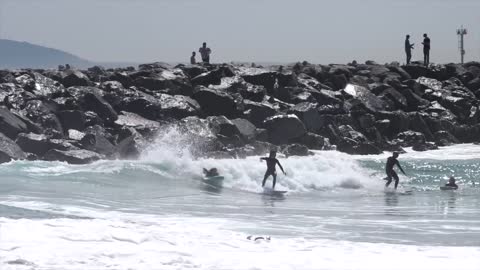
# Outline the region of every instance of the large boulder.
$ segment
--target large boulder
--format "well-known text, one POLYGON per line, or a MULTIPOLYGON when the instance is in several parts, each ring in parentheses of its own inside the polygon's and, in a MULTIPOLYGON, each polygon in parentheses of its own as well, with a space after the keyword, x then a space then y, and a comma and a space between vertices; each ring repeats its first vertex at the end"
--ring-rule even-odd
POLYGON ((18 145, 12 140, 6 136, 1 133, 0 134, 0 163, 10 162, 12 160, 25 159, 26 155, 18 145))
POLYGON ((363 107, 365 109, 369 112, 375 113, 375 112, 387 110, 387 104, 382 100, 373 94, 367 89, 363 87, 355 85, 349 84, 342 90, 344 95, 355 101, 359 102, 363 107))
POLYGON ((143 136, 133 128, 125 128, 122 135, 124 138, 120 140, 116 147, 116 151, 120 159, 135 159, 139 158, 141 154, 146 148, 147 142, 143 136))
POLYGON ((296 115, 290 114, 288 115, 279 115, 270 117, 265 120, 264 123, 265 128, 268 130, 269 142, 276 144, 286 144, 291 140, 296 139, 302 136, 306 133, 306 129, 304 125, 296 115))
POLYGON ((96 153, 92 151, 84 150, 71 150, 63 151, 55 149, 51 149, 45 154, 44 159, 48 161, 59 161, 66 162, 70 164, 88 164, 99 160, 103 158, 103 156, 96 153))
POLYGON ((434 133, 435 140, 435 144, 439 146, 449 146, 451 145, 460 143, 460 141, 447 131, 438 131, 434 133))
POLYGON ((0 107, 0 131, 8 137, 12 139, 15 139, 17 135, 18 134, 22 132, 27 132, 28 129, 26 124, 8 110, 3 107, 0 107))
POLYGON ((179 119, 190 116, 194 116, 202 114, 201 106, 197 101, 191 98, 186 96, 180 95, 171 96, 166 94, 161 94, 157 96, 160 103, 160 113, 165 117, 170 118, 179 119))
POLYGON ((310 149, 315 150, 328 150, 332 149, 332 147, 328 138, 312 133, 306 133, 305 135, 295 140, 292 142, 296 142, 306 146, 310 149))
POLYGON ((117 120, 118 116, 114 109, 112 107, 98 92, 94 91, 89 93, 85 93, 84 97, 85 107, 86 109, 94 112, 98 114, 102 120, 103 119, 106 123, 112 123, 117 120))
POLYGON ((257 130, 256 126, 249 121, 245 119, 239 118, 235 119, 234 118, 231 122, 235 125, 238 130, 241 137, 247 141, 251 141, 255 138, 257 134, 257 130))
POLYGON ((137 114, 129 112, 124 112, 122 111, 119 115, 117 121, 116 119, 115 124, 119 126, 120 128, 124 127, 129 128, 133 128, 140 131, 143 130, 152 130, 150 131, 158 130, 160 127, 160 123, 158 122, 147 119, 137 114))
POLYGON ((65 130, 67 130, 72 129, 81 131, 85 129, 86 125, 86 116, 84 112, 77 110, 68 110, 64 111, 60 111, 57 115, 61 122, 64 129, 65 130))
POLYGON ((150 76, 140 76, 135 79, 134 85, 138 87, 142 87, 146 89, 154 91, 158 91, 162 90, 170 94, 174 94, 191 95, 193 88, 189 82, 187 77, 181 69, 174 69, 172 70, 162 70, 161 72, 155 73, 150 76))
POLYGON ((194 90, 193 98, 201 105, 202 111, 209 115, 224 115, 228 117, 233 117, 238 115, 237 105, 233 97, 227 93, 216 90, 203 87, 199 86, 194 90))
POLYGON ((215 70, 204 73, 201 74, 195 77, 191 80, 193 85, 202 85, 206 87, 210 85, 217 85, 221 84, 222 78, 225 77, 231 77, 236 76, 234 72, 231 68, 227 66, 223 66, 216 69, 215 70))
POLYGON ((294 114, 303 122, 307 130, 314 133, 321 129, 322 125, 321 118, 319 113, 317 109, 318 104, 314 103, 304 102, 296 105, 288 111, 289 113, 294 114))
POLYGON ((88 77, 86 75, 79 71, 75 70, 71 70, 66 77, 64 77, 62 82, 65 87, 78 86, 88 86, 92 85, 92 83, 88 77))
POLYGON ((338 137, 337 140, 337 150, 343 152, 350 154, 368 155, 371 154, 379 154, 383 152, 380 149, 371 142, 370 142, 366 136, 359 132, 355 130, 349 125, 343 125, 338 127, 336 131, 338 137))
POLYGON ((32 153, 38 156, 43 156, 47 151, 51 149, 51 145, 49 141, 48 137, 42 134, 24 133, 20 133, 22 134, 19 134, 16 140, 16 144, 24 151, 30 153, 32 153))
POLYGON ((259 127, 263 126, 263 121, 267 118, 272 116, 276 114, 276 108, 271 104, 267 102, 255 102, 248 100, 244 100, 245 111, 244 113, 247 119, 248 119, 254 124, 259 127))
POLYGON ((291 144, 282 149, 282 151, 281 152, 285 154, 286 157, 293 156, 307 156, 311 154, 308 149, 309 148, 304 145, 298 144, 291 144))

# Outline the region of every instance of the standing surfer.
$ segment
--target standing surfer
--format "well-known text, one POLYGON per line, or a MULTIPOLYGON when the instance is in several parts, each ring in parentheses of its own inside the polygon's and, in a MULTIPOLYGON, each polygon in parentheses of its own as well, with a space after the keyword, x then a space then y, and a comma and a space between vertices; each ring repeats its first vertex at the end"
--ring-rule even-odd
POLYGON ((262 187, 264 187, 267 179, 270 175, 273 176, 273 185, 272 189, 275 189, 277 173, 276 172, 276 165, 278 164, 283 173, 286 175, 286 174, 283 168, 280 163, 276 158, 276 151, 270 151, 270 153, 269 157, 265 157, 261 158, 261 160, 265 160, 267 164, 267 170, 264 177, 262 184, 262 187))
POLYGON ((396 159, 400 156, 398 152, 393 152, 393 155, 387 159, 386 168, 385 167, 386 171, 387 177, 384 179, 387 180, 386 186, 387 188, 392 181, 392 178, 395 179, 395 188, 396 190, 399 182, 399 178, 397 174, 393 169, 396 164, 398 167, 405 176, 406 174, 400 165, 398 160, 396 159))

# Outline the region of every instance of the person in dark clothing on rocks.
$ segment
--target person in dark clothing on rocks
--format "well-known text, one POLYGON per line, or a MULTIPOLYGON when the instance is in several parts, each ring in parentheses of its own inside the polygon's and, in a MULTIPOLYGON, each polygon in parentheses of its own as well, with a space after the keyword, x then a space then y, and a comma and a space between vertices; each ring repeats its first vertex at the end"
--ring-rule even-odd
POLYGON ((392 156, 387 159, 386 168, 385 166, 387 177, 384 179, 388 181, 387 182, 385 187, 388 187, 392 181, 392 178, 395 179, 395 189, 397 189, 399 182, 399 178, 397 174, 393 169, 396 164, 405 176, 406 175, 404 171, 400 165, 397 159, 399 157, 399 153, 398 152, 394 152, 392 156))
POLYGON ((422 43, 424 47, 423 46, 424 58, 424 63, 427 68, 429 64, 430 48, 430 39, 427 35, 426 33, 422 36, 424 36, 424 41, 422 43))
POLYGON ((277 163, 278 165, 284 174, 286 175, 286 174, 283 168, 280 163, 276 158, 276 151, 271 151, 269 157, 265 157, 261 158, 261 160, 265 160, 267 164, 267 170, 264 177, 262 184, 262 187, 264 187, 267 179, 270 175, 273 177, 273 184, 272 189, 275 189, 277 173, 276 172, 276 167, 277 163))
POLYGON ((190 63, 193 65, 194 64, 196 64, 196 57, 195 59, 196 55, 196 52, 192 52, 192 55, 190 59, 190 63))
POLYGON ((409 65, 411 60, 412 54, 411 56, 411 51, 414 47, 414 44, 410 44, 410 39, 409 41, 410 35, 406 35, 405 46, 406 57, 407 59, 406 64, 409 65))
POLYGON ((210 59, 211 49, 207 47, 207 46, 206 42, 204 42, 202 47, 199 49, 200 55, 201 53, 202 62, 207 64, 210 63, 210 59))

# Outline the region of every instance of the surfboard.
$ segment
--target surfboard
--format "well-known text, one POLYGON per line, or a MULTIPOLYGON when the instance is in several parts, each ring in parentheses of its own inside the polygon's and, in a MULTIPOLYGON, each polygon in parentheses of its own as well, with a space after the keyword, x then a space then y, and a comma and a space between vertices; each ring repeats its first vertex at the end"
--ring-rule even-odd
POLYGON ((399 189, 401 190, 390 189, 388 188, 384 190, 385 194, 389 194, 406 195, 411 195, 413 194, 413 190, 407 190, 399 189))
POLYGON ((203 177, 202 180, 205 181, 212 182, 216 182, 224 180, 224 176, 215 176, 211 177, 203 177))
POLYGON ((261 194, 277 196, 281 196, 287 193, 287 191, 275 190, 274 190, 270 188, 264 188, 263 193, 261 194))
POLYGON ((443 186, 441 186, 440 189, 441 190, 443 191, 456 190, 459 188, 457 187, 443 186))

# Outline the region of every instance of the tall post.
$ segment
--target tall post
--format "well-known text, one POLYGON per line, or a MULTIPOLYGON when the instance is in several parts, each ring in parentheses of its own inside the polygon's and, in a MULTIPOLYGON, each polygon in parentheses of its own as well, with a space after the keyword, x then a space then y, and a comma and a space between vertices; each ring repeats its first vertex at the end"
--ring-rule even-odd
POLYGON ((464 44, 464 37, 467 33, 467 29, 463 28, 463 25, 461 28, 457 30, 457 34, 459 37, 459 48, 461 56, 461 64, 464 64, 464 57, 465 53, 464 44))

